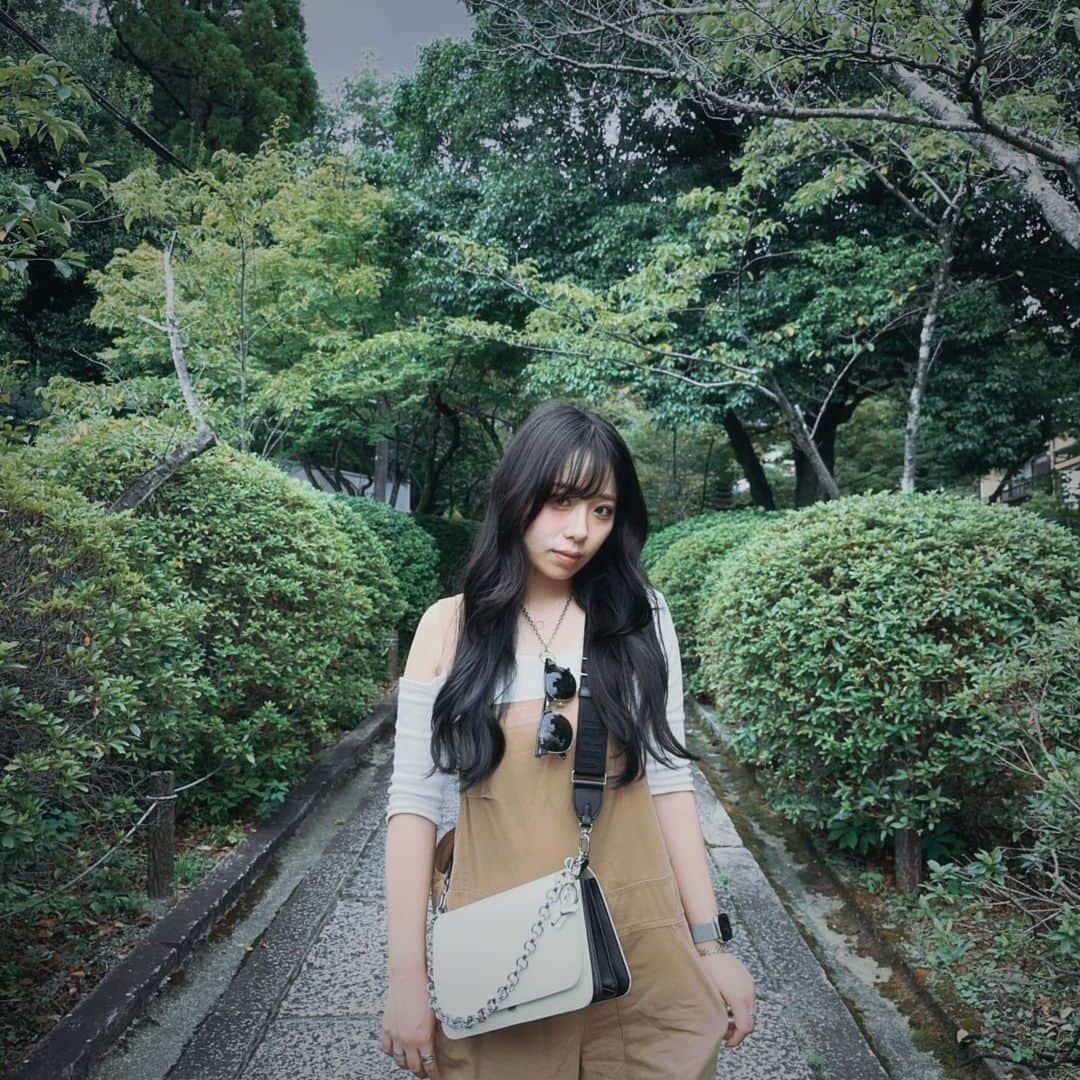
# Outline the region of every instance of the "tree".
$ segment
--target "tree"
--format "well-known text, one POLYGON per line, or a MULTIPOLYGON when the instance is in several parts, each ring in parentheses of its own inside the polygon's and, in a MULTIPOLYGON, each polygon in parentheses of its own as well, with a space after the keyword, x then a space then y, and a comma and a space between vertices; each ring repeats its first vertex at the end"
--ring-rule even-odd
POLYGON ((315 76, 306 57, 304 23, 298 0, 252 0, 209 5, 185 0, 104 0, 103 8, 116 35, 116 54, 131 63, 153 83, 152 109, 159 135, 189 162, 219 149, 254 153, 278 116, 285 113, 290 119, 282 140, 297 141, 311 129, 319 96, 315 76))
POLYGON ((767 5, 626 0, 598 3, 594 0, 474 0, 468 6, 478 15, 478 31, 497 55, 529 54, 562 66, 661 85, 674 97, 690 96, 716 115, 766 117, 806 121, 837 118, 955 132, 1026 197, 1053 231, 1075 251, 1080 251, 1080 148, 1074 104, 1066 89, 1075 78, 1080 11, 1048 0, 1013 0, 990 7, 981 0, 953 1, 929 9, 923 4, 883 2, 827 4, 789 0, 767 5))
MULTIPOLYGON (((88 160, 88 153, 78 154, 78 168, 57 171, 51 179, 16 175, 6 182, 0 224, 0 282, 26 274, 31 261, 49 262, 63 277, 71 277, 74 267, 84 265, 85 253, 73 247, 73 224, 95 208, 71 191, 102 191, 108 184, 99 167, 108 162, 88 160), (60 247, 59 256, 46 254, 60 247)), ((19 63, 11 57, 0 58, 0 162, 10 165, 4 146, 16 151, 25 140, 43 143, 47 138, 58 155, 68 140, 88 142, 78 123, 62 115, 64 103, 73 98, 86 100, 90 97, 74 78, 69 67, 40 54, 19 63)))
MULTIPOLYGON (((280 452, 292 425, 326 393, 334 394, 342 407, 370 396, 379 388, 378 354, 368 349, 379 317, 380 285, 386 273, 380 265, 380 231, 390 198, 360 181, 339 156, 308 160, 278 142, 283 122, 253 158, 218 150, 209 168, 166 180, 151 168, 136 171, 113 187, 128 224, 143 220, 177 238, 175 317, 183 328, 188 361, 205 407, 205 424, 238 448, 271 458, 280 452)), ((144 242, 130 250, 120 249, 105 270, 89 276, 100 297, 90 316, 95 325, 114 331, 113 343, 100 354, 113 381, 167 372, 175 355, 175 334, 161 318, 163 255, 157 246, 144 242)))

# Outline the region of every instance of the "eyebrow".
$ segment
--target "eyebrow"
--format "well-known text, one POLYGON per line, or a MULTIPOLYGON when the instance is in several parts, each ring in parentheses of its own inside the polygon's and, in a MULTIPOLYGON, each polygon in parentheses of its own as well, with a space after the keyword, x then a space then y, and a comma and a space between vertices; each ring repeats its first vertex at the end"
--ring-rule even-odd
MULTIPOLYGON (((598 495, 592 496, 592 498, 607 501, 616 501, 616 496, 609 492, 603 492, 598 495)), ((567 490, 566 485, 556 485, 553 493, 556 495, 565 494, 567 490)))

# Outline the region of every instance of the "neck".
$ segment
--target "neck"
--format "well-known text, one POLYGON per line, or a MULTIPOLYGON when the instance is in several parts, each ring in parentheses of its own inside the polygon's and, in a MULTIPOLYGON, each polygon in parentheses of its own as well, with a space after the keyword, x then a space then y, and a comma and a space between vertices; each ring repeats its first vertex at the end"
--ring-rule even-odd
POLYGON ((531 614, 534 610, 547 611, 554 608, 560 611, 573 590, 571 579, 558 580, 548 577, 533 570, 529 575, 522 603, 531 614))

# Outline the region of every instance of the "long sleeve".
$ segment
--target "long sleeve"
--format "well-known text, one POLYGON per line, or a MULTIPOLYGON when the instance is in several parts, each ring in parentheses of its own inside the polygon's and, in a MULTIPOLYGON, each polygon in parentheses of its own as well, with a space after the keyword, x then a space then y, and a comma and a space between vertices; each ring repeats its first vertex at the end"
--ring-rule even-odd
POLYGON ((441 821, 447 774, 436 771, 430 776, 426 775, 433 765, 430 747, 432 713, 435 699, 447 676, 445 672, 427 683, 404 678, 399 679, 392 776, 388 790, 387 821, 396 813, 414 813, 429 818, 438 827, 441 821))
MULTIPOLYGON (((681 744, 685 745, 685 721, 683 675, 677 636, 671 614, 665 599, 659 591, 654 589, 653 593, 656 604, 655 616, 668 663, 668 684, 666 718, 673 735, 681 744)), ((678 791, 693 791, 694 787, 689 761, 671 756, 675 767, 669 767, 648 756, 646 763, 646 777, 651 795, 656 795, 678 791)))

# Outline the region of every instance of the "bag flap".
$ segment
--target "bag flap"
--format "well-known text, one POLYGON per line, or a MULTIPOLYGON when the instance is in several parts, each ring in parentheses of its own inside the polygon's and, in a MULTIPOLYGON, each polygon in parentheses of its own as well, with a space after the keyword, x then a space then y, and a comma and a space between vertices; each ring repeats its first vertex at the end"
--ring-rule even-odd
MULTIPOLYGON (((435 922, 432 932, 432 975, 440 1008, 452 1015, 468 1015, 483 1007, 516 967, 545 898, 558 874, 549 874, 544 877, 442 914, 435 922)), ((533 952, 527 956, 528 965, 499 1009, 510 1008, 570 989, 584 977, 588 960, 587 930, 581 907, 580 884, 571 882, 576 905, 572 915, 553 927, 550 922, 562 909, 559 897, 552 903, 533 952)))

